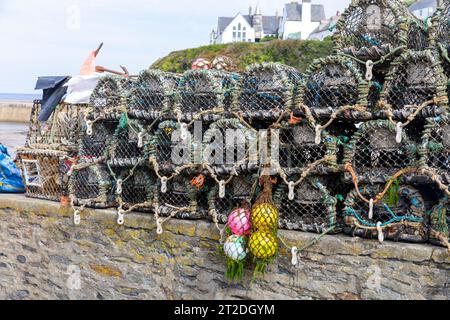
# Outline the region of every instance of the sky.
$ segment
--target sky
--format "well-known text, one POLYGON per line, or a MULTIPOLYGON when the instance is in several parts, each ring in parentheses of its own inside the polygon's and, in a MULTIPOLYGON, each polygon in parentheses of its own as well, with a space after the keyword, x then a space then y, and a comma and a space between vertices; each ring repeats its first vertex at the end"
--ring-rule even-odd
MULTIPOLYGON (((292 1, 290 0, 167 0, 0 0, 0 93, 35 93, 34 87, 37 76, 54 75, 71 75, 78 74, 81 65, 89 53, 104 41, 104 46, 97 60, 97 64, 114 69, 119 69, 119 65, 125 65, 133 75, 149 67, 153 62, 173 51, 209 44, 209 36, 212 29, 216 27, 218 16, 234 16, 239 12, 247 14, 250 6, 256 7, 258 1, 264 15, 274 15, 277 10, 281 14, 285 3, 292 1)), ((338 10, 342 12, 351 0, 312 0, 312 3, 325 4, 327 18, 334 15, 338 10)))

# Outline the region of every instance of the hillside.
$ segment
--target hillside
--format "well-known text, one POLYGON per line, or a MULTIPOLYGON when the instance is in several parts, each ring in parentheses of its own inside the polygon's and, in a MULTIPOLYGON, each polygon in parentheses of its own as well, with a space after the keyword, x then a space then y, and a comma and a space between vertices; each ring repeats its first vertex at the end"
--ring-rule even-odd
POLYGON ((189 69, 193 60, 200 57, 212 60, 215 56, 224 55, 233 59, 241 71, 248 65, 253 63, 270 62, 278 62, 298 68, 301 71, 305 71, 309 64, 315 59, 331 54, 333 46, 332 41, 328 39, 323 41, 307 40, 308 41, 296 40, 274 40, 269 42, 257 43, 238 43, 219 45, 212 45, 172 52, 167 56, 155 62, 151 68, 180 73, 189 69))

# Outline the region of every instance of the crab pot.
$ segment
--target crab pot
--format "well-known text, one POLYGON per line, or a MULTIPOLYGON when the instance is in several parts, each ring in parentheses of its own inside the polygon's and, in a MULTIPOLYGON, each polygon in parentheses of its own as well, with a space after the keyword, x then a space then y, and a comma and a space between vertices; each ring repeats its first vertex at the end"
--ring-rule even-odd
POLYGON ((89 118, 94 119, 117 119, 124 111, 126 99, 127 96, 132 87, 132 80, 121 76, 111 75, 106 75, 100 79, 90 98, 89 104, 93 111, 89 114, 89 118))
POLYGON ((281 229, 296 230, 301 230, 307 232, 321 233, 334 227, 333 233, 339 232, 336 206, 337 202, 336 198, 332 196, 328 187, 331 182, 322 177, 310 176, 294 189, 294 197, 291 201, 289 198, 289 188, 284 184, 277 187, 274 194, 274 199, 276 204, 279 209, 279 225, 281 229))
POLYGON ((322 131, 320 144, 316 144, 315 137, 315 130, 304 121, 295 125, 284 125, 279 132, 279 161, 281 169, 288 175, 300 173, 313 163, 324 158, 326 156, 332 156, 332 160, 326 162, 317 167, 314 171, 325 173, 337 166, 336 159, 336 153, 337 149, 336 142, 336 138, 330 135, 326 131, 322 131))
POLYGON ((441 181, 448 186, 450 186, 450 115, 446 114, 438 117, 427 119, 423 136, 423 141, 422 145, 425 149, 423 162, 427 167, 437 171, 441 178, 441 181))
POLYGON ((69 195, 74 204, 80 206, 85 205, 83 206, 94 208, 109 208, 116 205, 115 192, 115 188, 108 170, 106 166, 102 164, 96 164, 90 163, 85 159, 78 162, 77 165, 82 163, 86 164, 86 167, 78 170, 74 170, 69 179, 69 195))
POLYGON ((68 157, 68 153, 61 151, 32 149, 25 148, 18 150, 17 155, 20 160, 20 165, 26 190, 26 197, 35 198, 55 201, 59 201, 66 188, 63 179, 63 174, 65 174, 64 159, 68 157))
MULTIPOLYGON (((306 73, 304 82, 301 88, 300 102, 309 108, 314 116, 317 118, 328 116, 334 111, 343 106, 360 104, 367 105, 369 94, 369 85, 364 79, 356 63, 349 59, 336 56, 331 56, 321 59, 315 60, 306 73)), ((371 99, 376 101, 376 97, 371 99)))
POLYGON ((163 111, 167 111, 174 106, 174 102, 175 92, 178 82, 180 76, 178 74, 165 72, 158 70, 144 70, 139 76, 135 83, 133 83, 130 93, 127 99, 128 103, 128 110, 131 117, 146 120, 152 120, 158 118, 163 111))
POLYGON ((158 167, 160 173, 170 175, 178 168, 193 162, 193 152, 194 144, 192 140, 193 135, 192 128, 187 129, 187 138, 184 140, 181 139, 181 129, 180 124, 176 121, 168 120, 160 123, 156 129, 150 134, 150 138, 148 143, 146 143, 144 152, 156 160, 158 167))
MULTIPOLYGON (((418 165, 418 146, 416 141, 412 140, 413 135, 407 132, 414 132, 414 126, 412 126, 402 132, 402 139, 399 144, 396 139, 397 132, 394 124, 386 120, 377 120, 363 123, 345 147, 343 164, 350 164, 356 172, 360 181, 364 181, 376 183, 383 183, 401 169, 418 165)), ((345 175, 347 181, 353 180, 347 172, 345 175)))
POLYGON ((142 166, 133 169, 129 167, 127 168, 120 168, 114 169, 116 178, 122 180, 122 191, 119 195, 116 187, 116 196, 122 200, 123 205, 123 209, 127 210, 131 207, 136 207, 135 211, 149 212, 153 210, 153 201, 156 188, 157 178, 153 171, 146 167, 142 166))
POLYGON ((155 192, 155 198, 154 205, 157 204, 159 209, 159 215, 165 217, 175 214, 175 218, 186 219, 201 219, 206 217, 205 194, 190 183, 196 177, 192 175, 182 174, 177 176, 173 179, 167 182, 167 191, 163 193, 161 180, 158 181, 157 188, 155 192), (203 202, 203 206, 199 205, 203 202))
POLYGON ((240 76, 234 73, 230 73, 216 70, 191 70, 184 73, 179 80, 177 91, 177 96, 178 104, 183 120, 191 121, 194 115, 204 112, 210 111, 214 109, 222 109, 227 112, 231 112, 234 108, 236 103, 235 92, 239 84, 240 76))
POLYGON ((404 49, 406 48, 419 51, 427 48, 428 44, 428 38, 425 26, 423 22, 415 17, 400 0, 357 0, 352 2, 342 15, 337 24, 334 36, 335 47, 336 51, 349 55, 364 61, 370 60, 375 61, 382 59, 389 61, 404 49))
POLYGON ((139 120, 130 120, 126 125, 117 127, 109 147, 109 152, 108 159, 110 165, 116 167, 121 167, 134 166, 144 161, 144 143, 143 136, 140 142, 139 136, 144 134, 145 123, 139 120), (141 141, 142 145, 139 145, 141 141))
POLYGON ((448 105, 447 88, 447 79, 438 57, 428 50, 420 52, 407 51, 395 60, 388 75, 381 95, 381 99, 387 107, 393 110, 396 117, 402 119, 406 118, 413 111, 419 106, 428 101, 437 98, 441 99, 437 105, 428 107, 421 114, 425 116, 434 116, 436 107, 446 109, 448 105))
POLYGON ((108 150, 108 146, 112 145, 113 138, 118 126, 118 121, 103 121, 101 120, 94 123, 92 127, 92 134, 88 135, 85 125, 81 133, 80 150, 79 154, 83 157, 95 159, 107 156, 108 150))
MULTIPOLYGON (((377 239, 381 232, 378 231, 377 226, 379 222, 384 239, 396 241, 417 242, 424 242, 428 240, 428 233, 429 223, 424 199, 418 190, 408 185, 400 184, 391 187, 382 200, 374 204, 372 216, 370 216, 369 204, 361 199, 355 189, 348 194, 343 211, 345 227, 344 232, 353 236, 372 239, 377 239)), ((373 199, 385 189, 385 184, 375 184, 373 185, 364 185, 360 186, 360 194, 367 199, 373 199)))
MULTIPOLYGON (((254 174, 244 174, 234 177, 225 187, 225 193, 224 197, 220 197, 220 189, 218 184, 214 182, 213 186, 208 195, 209 211, 214 210, 216 211, 219 223, 227 223, 229 214, 235 209, 249 206, 252 200, 255 187, 255 183, 258 183, 259 179, 257 174, 253 173, 254 174)), ((225 181, 228 178, 224 178, 225 181)))
POLYGON ((208 163, 217 175, 225 175, 233 173, 235 168, 237 173, 241 172, 245 173, 254 170, 258 164, 258 133, 248 128, 237 119, 222 119, 211 124, 205 132, 203 136, 203 162, 208 163))
POLYGON ((437 205, 433 207, 430 222, 430 242, 437 245, 448 246, 447 244, 450 240, 449 236, 450 216, 450 202, 447 198, 443 198, 437 205))
POLYGON ((58 105, 48 120, 44 122, 39 121, 38 118, 41 111, 41 100, 35 100, 32 109, 29 130, 25 145, 30 148, 37 149, 59 150, 71 153, 78 153, 78 141, 82 123, 80 115, 87 107, 87 105, 68 104, 62 103, 58 105))
POLYGON ((450 53, 450 3, 448 0, 444 0, 441 7, 436 11, 434 17, 433 15, 432 22, 430 28, 430 40, 432 47, 438 48, 442 56, 442 60, 444 61, 447 76, 450 77, 450 61, 449 57, 450 53))
POLYGON ((276 119, 287 109, 292 110, 295 104, 295 100, 299 93, 299 87, 303 79, 303 77, 297 69, 278 63, 264 63, 262 64, 255 64, 248 67, 242 78, 240 91, 239 102, 240 110, 247 117, 262 120, 269 120, 276 119))

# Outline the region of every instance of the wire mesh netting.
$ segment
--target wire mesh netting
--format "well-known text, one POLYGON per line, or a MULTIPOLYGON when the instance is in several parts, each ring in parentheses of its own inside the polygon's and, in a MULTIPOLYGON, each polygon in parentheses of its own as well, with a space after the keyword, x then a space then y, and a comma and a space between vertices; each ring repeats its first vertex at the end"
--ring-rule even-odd
POLYGON ((296 97, 298 96, 300 84, 302 83, 303 77, 297 69, 278 63, 266 63, 262 64, 257 64, 249 66, 243 76, 239 96, 239 111, 247 117, 266 120, 278 118, 283 111, 294 109, 296 97))
POLYGON ((63 164, 65 159, 69 154, 65 152, 52 150, 43 150, 23 148, 18 150, 17 155, 20 162, 20 166, 23 174, 23 178, 26 190, 26 196, 32 198, 36 198, 55 201, 60 201, 61 196, 66 188, 63 181, 63 174, 66 173, 63 164))
POLYGON ((144 146, 145 122, 138 120, 129 120, 126 116, 121 116, 124 121, 120 121, 120 123, 115 131, 114 136, 108 146, 108 163, 112 166, 118 166, 122 167, 127 166, 134 166, 144 161, 144 146))
POLYGON ((243 172, 247 172, 255 169, 258 165, 258 133, 244 125, 237 119, 222 119, 211 124, 205 132, 203 136, 203 163, 207 164, 213 169, 215 173, 221 175, 243 172))
POLYGON ((235 93, 240 81, 240 77, 237 73, 232 73, 216 70, 191 70, 184 73, 179 80, 177 91, 177 103, 176 107, 180 114, 174 116, 188 121, 192 120, 193 116, 202 113, 222 110, 229 113, 233 110, 236 104, 236 97, 235 93))
MULTIPOLYGON (((343 211, 345 226, 344 231, 353 236, 357 236, 365 238, 376 238, 382 234, 385 239, 397 241, 420 242, 425 242, 428 238, 428 231, 429 223, 424 200, 422 196, 418 190, 408 185, 394 184, 380 201, 374 204, 372 213, 370 210, 370 206, 368 202, 361 199, 358 193, 355 189, 349 193, 345 201, 345 207, 343 211)), ((378 184, 361 186, 359 192, 365 199, 373 199, 384 190, 385 185, 378 184)))
POLYGON ((426 149, 423 154, 425 158, 423 162, 428 167, 436 171, 441 177, 441 181, 448 186, 450 185, 450 116, 448 114, 433 118, 428 118, 423 135, 423 141, 422 146, 426 149))
POLYGON ((60 150, 75 153, 78 151, 78 141, 82 123, 82 119, 80 115, 87 109, 87 105, 78 105, 61 103, 56 108, 48 120, 44 122, 39 121, 38 118, 41 111, 41 100, 34 100, 28 133, 25 145, 30 148, 41 149, 60 150))
MULTIPOLYGON (((404 111, 409 113, 422 104, 435 98, 441 98, 437 106, 444 108, 448 107, 447 86, 448 83, 439 59, 431 50, 418 52, 410 51, 405 52, 392 63, 391 69, 386 77, 386 81, 381 96, 381 101, 390 109, 404 111)), ((430 110, 427 114, 432 114, 430 110)))
POLYGON ((89 106, 90 106, 92 110, 88 116, 91 119, 111 119, 118 118, 122 112, 126 112, 126 97, 129 91, 132 87, 133 81, 126 77, 111 75, 106 75, 100 79, 90 98, 89 106))
POLYGON ((352 166, 361 181, 368 181, 380 183, 384 182, 400 170, 409 167, 418 165, 418 147, 415 141, 412 141, 406 130, 401 133, 402 139, 400 143, 397 142, 397 133, 395 125, 391 122, 387 120, 376 120, 361 124, 358 130, 353 136, 350 141, 345 147, 344 158, 343 162, 352 166))
POLYGON ((128 109, 130 116, 139 119, 151 120, 159 117, 163 111, 169 112, 174 105, 175 93, 180 76, 179 74, 165 72, 158 70, 145 70, 139 75, 138 79, 134 82, 127 98, 128 105, 128 109))
POLYGON ((430 221, 430 241, 435 244, 442 245, 447 247, 450 240, 449 236, 450 216, 450 202, 447 198, 443 198, 432 210, 430 221))
POLYGON ((83 164, 86 166, 75 170, 74 170, 70 177, 69 184, 69 192, 71 200, 75 205, 82 205, 95 208, 105 208, 112 207, 116 204, 115 197, 115 188, 108 170, 105 165, 99 164, 95 164, 81 160, 80 160, 77 165, 83 164))
POLYGON ((442 55, 445 66, 447 72, 447 76, 450 76, 450 60, 449 56, 450 52, 450 1, 446 0, 442 2, 442 7, 438 9, 433 17, 429 32, 430 34, 430 41, 432 45, 437 47, 442 55))
POLYGON ((259 178, 256 173, 248 173, 233 178, 225 187, 224 192, 221 197, 220 186, 216 183, 213 184, 208 195, 208 199, 209 211, 214 210, 217 214, 218 221, 221 223, 226 223, 230 214, 234 209, 246 207, 250 207, 251 201, 255 192, 256 186, 258 184, 259 178))
POLYGON ((331 228, 336 227, 335 232, 339 231, 338 227, 337 212, 336 206, 337 202, 336 198, 331 195, 327 185, 326 179, 312 176, 305 180, 293 190, 289 190, 288 186, 284 184, 277 187, 274 194, 274 199, 276 204, 279 208, 279 220, 280 228, 291 230, 301 230, 307 232, 321 233, 331 228))
POLYGON ((404 3, 398 0, 359 0, 352 2, 348 8, 343 14, 337 25, 337 29, 334 35, 334 39, 337 50, 344 53, 365 61, 369 60, 376 61, 383 59, 392 58, 399 49, 409 48, 415 50, 424 50, 428 45, 427 33, 423 22, 417 19, 407 8, 404 3))
POLYGON ((328 170, 335 169, 337 165, 336 152, 337 151, 336 138, 330 135, 325 131, 321 131, 321 140, 319 144, 316 143, 316 134, 315 129, 310 126, 305 120, 295 125, 284 124, 279 132, 279 143, 278 158, 281 169, 288 175, 292 175, 300 173, 313 163, 329 156, 329 160, 314 169, 317 172, 325 173, 328 170))
POLYGON ((120 188, 116 187, 116 195, 118 202, 122 204, 122 209, 127 210, 131 208, 136 211, 149 212, 153 210, 153 201, 156 190, 157 179, 155 173, 147 167, 137 167, 135 168, 120 168, 114 169, 114 174, 116 179, 116 186, 120 185, 120 188))
POLYGON ((367 105, 369 93, 369 85, 363 78, 361 72, 358 68, 357 64, 349 59, 336 56, 328 56, 326 58, 315 60, 306 73, 304 83, 301 89, 300 103, 306 105, 316 117, 324 114, 330 113, 343 106, 352 106, 358 104, 367 105))
POLYGON ((115 132, 118 126, 118 121, 98 121, 92 124, 92 132, 88 133, 85 125, 81 133, 80 144, 80 150, 79 155, 86 158, 90 158, 95 159, 103 157, 107 157, 107 148, 113 140, 115 132))
POLYGON ((206 217, 207 213, 207 189, 204 185, 198 186, 193 186, 193 179, 199 178, 196 175, 182 174, 175 177, 164 185, 164 184, 160 179, 158 182, 155 194, 154 204, 157 206, 159 215, 164 217, 173 216, 183 219, 201 219, 206 217))

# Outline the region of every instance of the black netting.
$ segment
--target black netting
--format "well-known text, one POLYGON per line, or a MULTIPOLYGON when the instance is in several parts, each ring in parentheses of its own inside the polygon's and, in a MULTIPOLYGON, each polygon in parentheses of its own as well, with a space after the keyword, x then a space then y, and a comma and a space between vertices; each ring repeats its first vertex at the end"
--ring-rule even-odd
POLYGON ((401 169, 417 165, 418 156, 417 149, 417 145, 404 130, 402 133, 402 139, 399 144, 396 139, 397 135, 395 125, 386 120, 380 120, 363 123, 359 128, 358 131, 354 134, 346 148, 344 156, 344 163, 350 163, 360 178, 374 181, 383 182, 401 169))
POLYGON ((349 7, 343 14, 337 25, 337 29, 334 38, 337 48, 343 52, 363 60, 371 60, 376 61, 394 54, 395 50, 403 46, 415 50, 423 50, 428 46, 426 32, 423 22, 414 17, 402 2, 397 0, 388 1, 380 0, 360 0, 352 3, 349 7))
POLYGON ((325 180, 317 177, 310 177, 294 189, 293 193, 294 197, 290 200, 289 195, 289 188, 285 185, 278 186, 274 194, 274 198, 279 209, 279 220, 280 228, 292 230, 301 230, 307 232, 312 232, 321 233, 333 227, 337 227, 334 232, 340 231, 337 228, 338 226, 336 206, 337 200, 331 194, 327 187, 325 180))
POLYGON ((130 120, 125 125, 117 127, 113 138, 108 148, 109 150, 108 158, 112 166, 133 166, 144 161, 144 128, 146 127, 145 122, 137 120, 130 120))
POLYGON ((215 109, 223 109, 228 112, 232 111, 235 101, 235 94, 239 81, 240 76, 237 74, 214 70, 192 70, 184 73, 180 79, 177 91, 178 97, 178 105, 181 112, 182 118, 190 120, 192 116, 200 112, 209 111, 215 109))
MULTIPOLYGON (((447 80, 445 76, 438 57, 430 51, 426 51, 418 52, 408 51, 395 60, 392 64, 391 70, 387 76, 387 80, 380 98, 389 105, 393 110, 407 110, 419 106, 425 102, 432 100, 436 97, 441 97, 445 98, 447 95, 447 80)), ((447 107, 447 101, 442 101, 439 106, 447 107)))
POLYGON ((111 143, 118 125, 118 121, 98 121, 93 124, 92 129, 92 133, 88 134, 85 125, 81 133, 80 155, 87 158, 98 158, 102 157, 107 156, 107 148, 111 143))
MULTIPOLYGON (((369 203, 361 200, 356 191, 350 192, 345 201, 344 215, 346 227, 345 232, 349 234, 367 238, 376 238, 378 235, 377 225, 379 222, 385 239, 400 241, 423 242, 427 240, 429 223, 426 211, 425 202, 420 192, 413 187, 394 183, 382 200, 374 204, 373 208, 372 217, 371 215, 369 203)), ((367 199, 375 199, 376 196, 383 191, 385 185, 368 185, 359 187, 361 195, 367 199)))
POLYGON ((148 212, 152 210, 152 206, 156 189, 157 179, 155 173, 150 169, 146 167, 139 167, 135 168, 122 168, 114 170, 117 181, 121 181, 121 190, 120 195, 116 187, 116 196, 121 199, 123 203, 123 209, 127 210, 133 206, 139 206, 134 210, 148 212))
POLYGON ((279 113, 287 109, 292 110, 294 106, 295 100, 299 93, 299 87, 303 79, 303 77, 299 71, 294 68, 277 63, 263 63, 249 66, 243 76, 239 101, 239 109, 248 117, 263 119, 269 119, 278 117, 279 113))
POLYGON ((163 110, 169 111, 174 105, 175 92, 180 75, 172 73, 164 72, 157 70, 147 70, 142 72, 137 80, 132 87, 127 98, 128 104, 128 109, 130 116, 140 119, 146 119, 148 120, 157 118, 163 110))
MULTIPOLYGON (((311 65, 305 76, 304 86, 302 86, 301 102, 312 110, 320 115, 320 111, 325 112, 333 111, 341 107, 350 105, 351 106, 358 104, 367 104, 368 92, 368 86, 367 81, 363 80, 361 72, 356 64, 350 60, 336 56, 329 56, 329 57, 317 60, 311 65)), ((376 97, 371 98, 376 100, 376 97)))
POLYGON ((444 198, 432 209, 430 221, 430 241, 436 244, 442 245, 447 247, 450 240, 449 236, 450 218, 450 201, 446 198, 444 198))
POLYGON ((431 40, 435 42, 436 47, 438 47, 442 54, 446 69, 447 76, 450 76, 450 60, 449 56, 450 52, 450 1, 442 1, 442 7, 435 14, 432 19, 432 24, 430 28, 430 34, 431 40))

